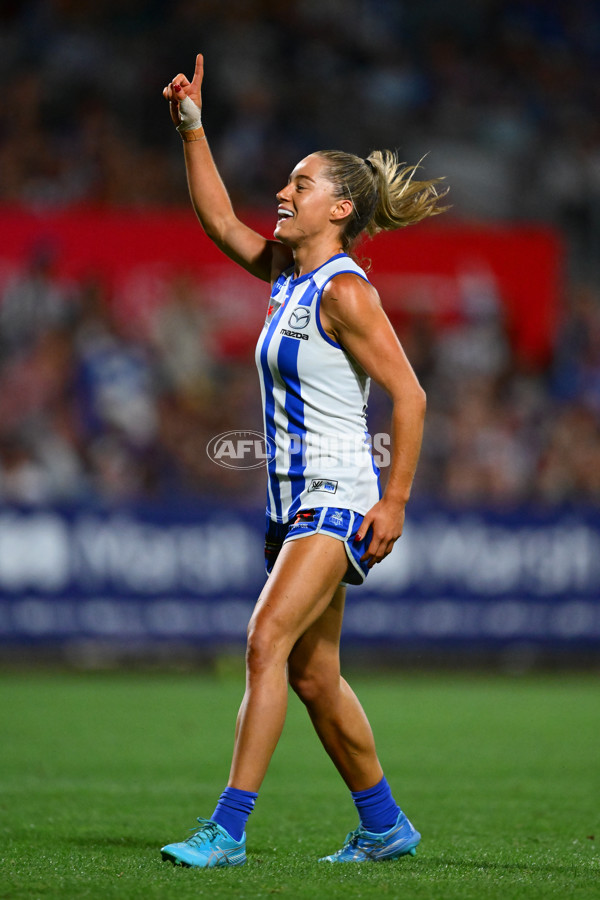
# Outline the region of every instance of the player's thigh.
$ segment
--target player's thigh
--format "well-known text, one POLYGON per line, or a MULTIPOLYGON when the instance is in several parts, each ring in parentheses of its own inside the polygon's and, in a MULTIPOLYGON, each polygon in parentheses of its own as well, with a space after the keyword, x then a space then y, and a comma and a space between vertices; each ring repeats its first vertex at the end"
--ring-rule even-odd
POLYGON ((260 596, 249 625, 249 639, 262 635, 263 639, 286 645, 288 654, 296 642, 327 609, 347 568, 347 559, 345 549, 341 541, 324 534, 315 534, 284 543, 271 574, 260 596))

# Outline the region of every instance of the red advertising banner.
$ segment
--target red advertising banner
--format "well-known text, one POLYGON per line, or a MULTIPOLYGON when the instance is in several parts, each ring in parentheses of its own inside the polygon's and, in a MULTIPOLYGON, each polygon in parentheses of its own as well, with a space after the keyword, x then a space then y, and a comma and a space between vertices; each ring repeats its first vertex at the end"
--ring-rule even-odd
MULTIPOLYGON (((232 353, 248 331, 255 340, 257 303, 261 315, 267 299, 267 287, 227 260, 203 234, 191 211, 150 209, 137 211, 84 209, 46 214, 7 208, 0 210, 0 289, 12 275, 26 268, 40 252, 51 258, 53 274, 64 280, 100 278, 110 287, 110 296, 122 323, 140 333, 158 306, 165 302, 175 279, 191 276, 199 281, 205 303, 227 322, 232 353)), ((542 365, 548 358, 553 344, 561 292, 563 249, 559 234, 544 226, 458 224, 451 221, 445 224, 425 223, 398 232, 382 234, 361 246, 357 256, 371 260, 371 276, 394 323, 411 316, 425 317, 437 326, 446 326, 470 316, 501 315, 518 357, 530 365, 542 365)), ((252 215, 242 218, 266 236, 271 234, 276 218, 252 215)))

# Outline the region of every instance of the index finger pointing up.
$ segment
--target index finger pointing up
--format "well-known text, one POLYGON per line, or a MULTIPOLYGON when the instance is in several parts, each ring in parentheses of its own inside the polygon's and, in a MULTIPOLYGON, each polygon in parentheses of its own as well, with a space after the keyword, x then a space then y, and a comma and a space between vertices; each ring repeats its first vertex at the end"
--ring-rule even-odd
POLYGON ((203 78, 203 54, 198 54, 196 58, 195 70, 191 85, 195 92, 200 90, 203 78))

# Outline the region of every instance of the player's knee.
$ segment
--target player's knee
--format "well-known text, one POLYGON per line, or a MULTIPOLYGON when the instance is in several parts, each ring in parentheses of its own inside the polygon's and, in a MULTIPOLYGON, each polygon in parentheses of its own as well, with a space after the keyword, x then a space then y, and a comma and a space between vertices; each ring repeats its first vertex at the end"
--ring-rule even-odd
POLYGON ((289 683, 293 690, 306 706, 311 707, 327 702, 335 685, 335 680, 329 676, 327 670, 299 670, 290 665, 288 672, 289 683))
POLYGON ((257 675, 281 659, 281 663, 285 665, 285 651, 283 647, 283 639, 276 628, 271 627, 268 623, 251 621, 248 627, 246 655, 246 667, 250 676, 257 675))
POLYGON ((269 643, 264 634, 263 630, 250 625, 248 629, 246 652, 246 667, 249 674, 257 674, 269 665, 270 661, 270 652, 269 643))
POLYGON ((317 700, 319 693, 319 680, 309 675, 299 674, 289 672, 289 681, 290 685, 299 698, 308 706, 313 705, 317 700))

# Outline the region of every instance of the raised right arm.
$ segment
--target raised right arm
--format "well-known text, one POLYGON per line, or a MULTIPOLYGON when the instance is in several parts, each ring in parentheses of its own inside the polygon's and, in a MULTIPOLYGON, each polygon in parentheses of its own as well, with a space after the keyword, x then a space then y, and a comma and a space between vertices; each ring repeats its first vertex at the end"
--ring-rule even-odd
MULTIPOLYGON (((187 131, 187 136, 194 139, 184 141, 184 151, 189 191, 195 212, 206 234, 227 256, 257 277, 267 282, 274 281, 278 276, 292 261, 291 251, 278 241, 268 240, 240 221, 235 214, 229 196, 215 164, 202 126, 187 131)), ((198 54, 192 83, 181 73, 164 89, 163 94, 170 104, 171 118, 176 126, 181 124, 180 104, 186 97, 196 105, 199 120, 201 107, 201 87, 203 75, 203 56, 198 54)))

